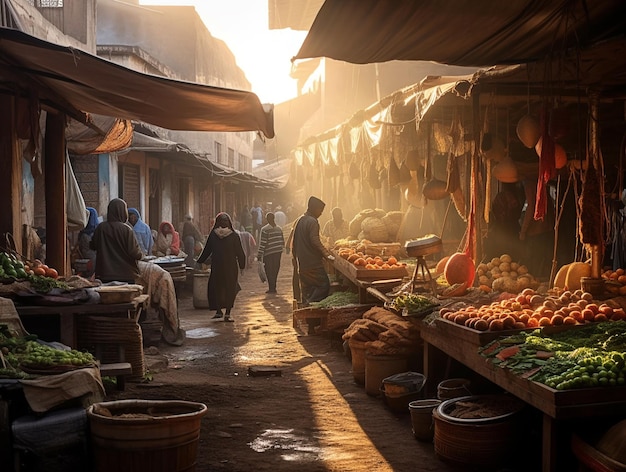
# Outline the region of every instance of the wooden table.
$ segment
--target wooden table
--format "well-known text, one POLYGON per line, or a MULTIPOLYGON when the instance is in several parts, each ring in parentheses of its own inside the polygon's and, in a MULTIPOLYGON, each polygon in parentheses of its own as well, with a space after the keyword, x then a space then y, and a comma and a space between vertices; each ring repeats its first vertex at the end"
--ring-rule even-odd
POLYGON ((60 342, 72 348, 76 348, 78 344, 77 340, 76 317, 86 315, 115 316, 122 316, 137 320, 145 306, 149 297, 148 295, 143 294, 128 303, 112 304, 83 304, 56 306, 15 306, 20 318, 25 318, 31 316, 58 316, 60 331, 60 342))
POLYGON ((429 381, 437 379, 437 358, 442 352, 465 365, 474 371, 543 413, 542 440, 542 471, 547 472, 562 470, 558 467, 556 453, 559 430, 563 428, 559 420, 590 418, 601 416, 613 416, 626 413, 626 387, 594 388, 558 391, 539 383, 527 380, 493 364, 489 359, 484 358, 478 354, 479 345, 461 334, 456 336, 451 329, 442 323, 428 324, 422 322, 421 333, 424 344, 424 373, 429 381))

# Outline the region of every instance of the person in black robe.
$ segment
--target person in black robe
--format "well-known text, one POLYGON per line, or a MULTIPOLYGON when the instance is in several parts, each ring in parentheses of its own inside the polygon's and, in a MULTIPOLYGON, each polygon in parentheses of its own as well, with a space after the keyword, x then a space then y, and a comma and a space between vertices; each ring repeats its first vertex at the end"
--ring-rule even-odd
POLYGON ((128 218, 127 203, 123 200, 115 197, 108 205, 106 221, 97 225, 90 243, 90 247, 97 252, 95 271, 95 276, 103 282, 120 281, 130 283, 135 283, 135 279, 139 276, 137 261, 142 259, 143 255, 139 246, 132 228, 127 222, 128 218))
POLYGON ((241 290, 238 280, 239 271, 243 272, 246 266, 246 258, 239 235, 234 230, 230 215, 222 212, 216 216, 214 226, 210 233, 205 246, 197 261, 199 263, 204 263, 210 258, 211 270, 208 283, 208 294, 209 310, 215 310, 214 319, 224 318, 225 322, 232 322, 231 313, 237 293, 241 290))

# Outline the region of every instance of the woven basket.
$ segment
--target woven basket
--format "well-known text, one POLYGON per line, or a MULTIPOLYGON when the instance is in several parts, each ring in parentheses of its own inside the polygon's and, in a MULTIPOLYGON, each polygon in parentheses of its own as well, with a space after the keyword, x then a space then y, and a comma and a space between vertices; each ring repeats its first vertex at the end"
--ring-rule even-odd
POLYGON ((361 305, 331 309, 328 313, 327 318, 327 326, 329 330, 341 329, 345 329, 354 321, 361 318, 364 312, 370 309, 374 305, 368 304, 364 305, 361 305))
POLYGON ((119 317, 88 316, 80 318, 78 329, 78 341, 79 349, 83 349, 95 354, 97 345, 103 345, 100 363, 114 363, 121 362, 119 350, 120 344, 124 349, 124 357, 123 361, 131 364, 133 372, 131 378, 142 378, 145 373, 145 368, 142 331, 137 322, 131 319, 119 317))
POLYGON ((387 240, 389 236, 387 227, 381 218, 372 217, 368 217, 363 220, 361 225, 365 238, 374 243, 383 242, 387 240))

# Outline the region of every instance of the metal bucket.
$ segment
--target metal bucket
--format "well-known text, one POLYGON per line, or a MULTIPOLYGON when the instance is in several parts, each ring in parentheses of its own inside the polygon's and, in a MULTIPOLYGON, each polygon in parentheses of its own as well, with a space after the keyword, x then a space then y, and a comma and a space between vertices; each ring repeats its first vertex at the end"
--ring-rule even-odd
POLYGON ((207 286, 208 288, 208 279, 211 272, 199 272, 194 274, 193 285, 193 304, 194 308, 207 308, 209 307, 207 286))
POLYGON ((412 429, 414 437, 419 440, 429 442, 433 441, 434 433, 434 428, 433 411, 442 403, 441 400, 435 399, 426 399, 409 402, 409 409, 411 417, 412 429))

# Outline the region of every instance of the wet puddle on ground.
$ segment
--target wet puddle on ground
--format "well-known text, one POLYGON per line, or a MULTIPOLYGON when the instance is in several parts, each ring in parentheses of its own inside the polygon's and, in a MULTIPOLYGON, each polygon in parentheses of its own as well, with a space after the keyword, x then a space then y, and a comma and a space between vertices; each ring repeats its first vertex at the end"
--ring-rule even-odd
POLYGON ((214 337, 218 335, 217 331, 211 328, 195 328, 197 329, 188 330, 185 334, 187 338, 194 339, 202 339, 214 337))
POLYGON ((308 438, 296 435, 293 429, 268 429, 248 445, 255 451, 260 453, 278 449, 283 450, 282 458, 287 461, 306 461, 315 460, 319 458, 321 454, 321 448, 310 444, 308 438))

